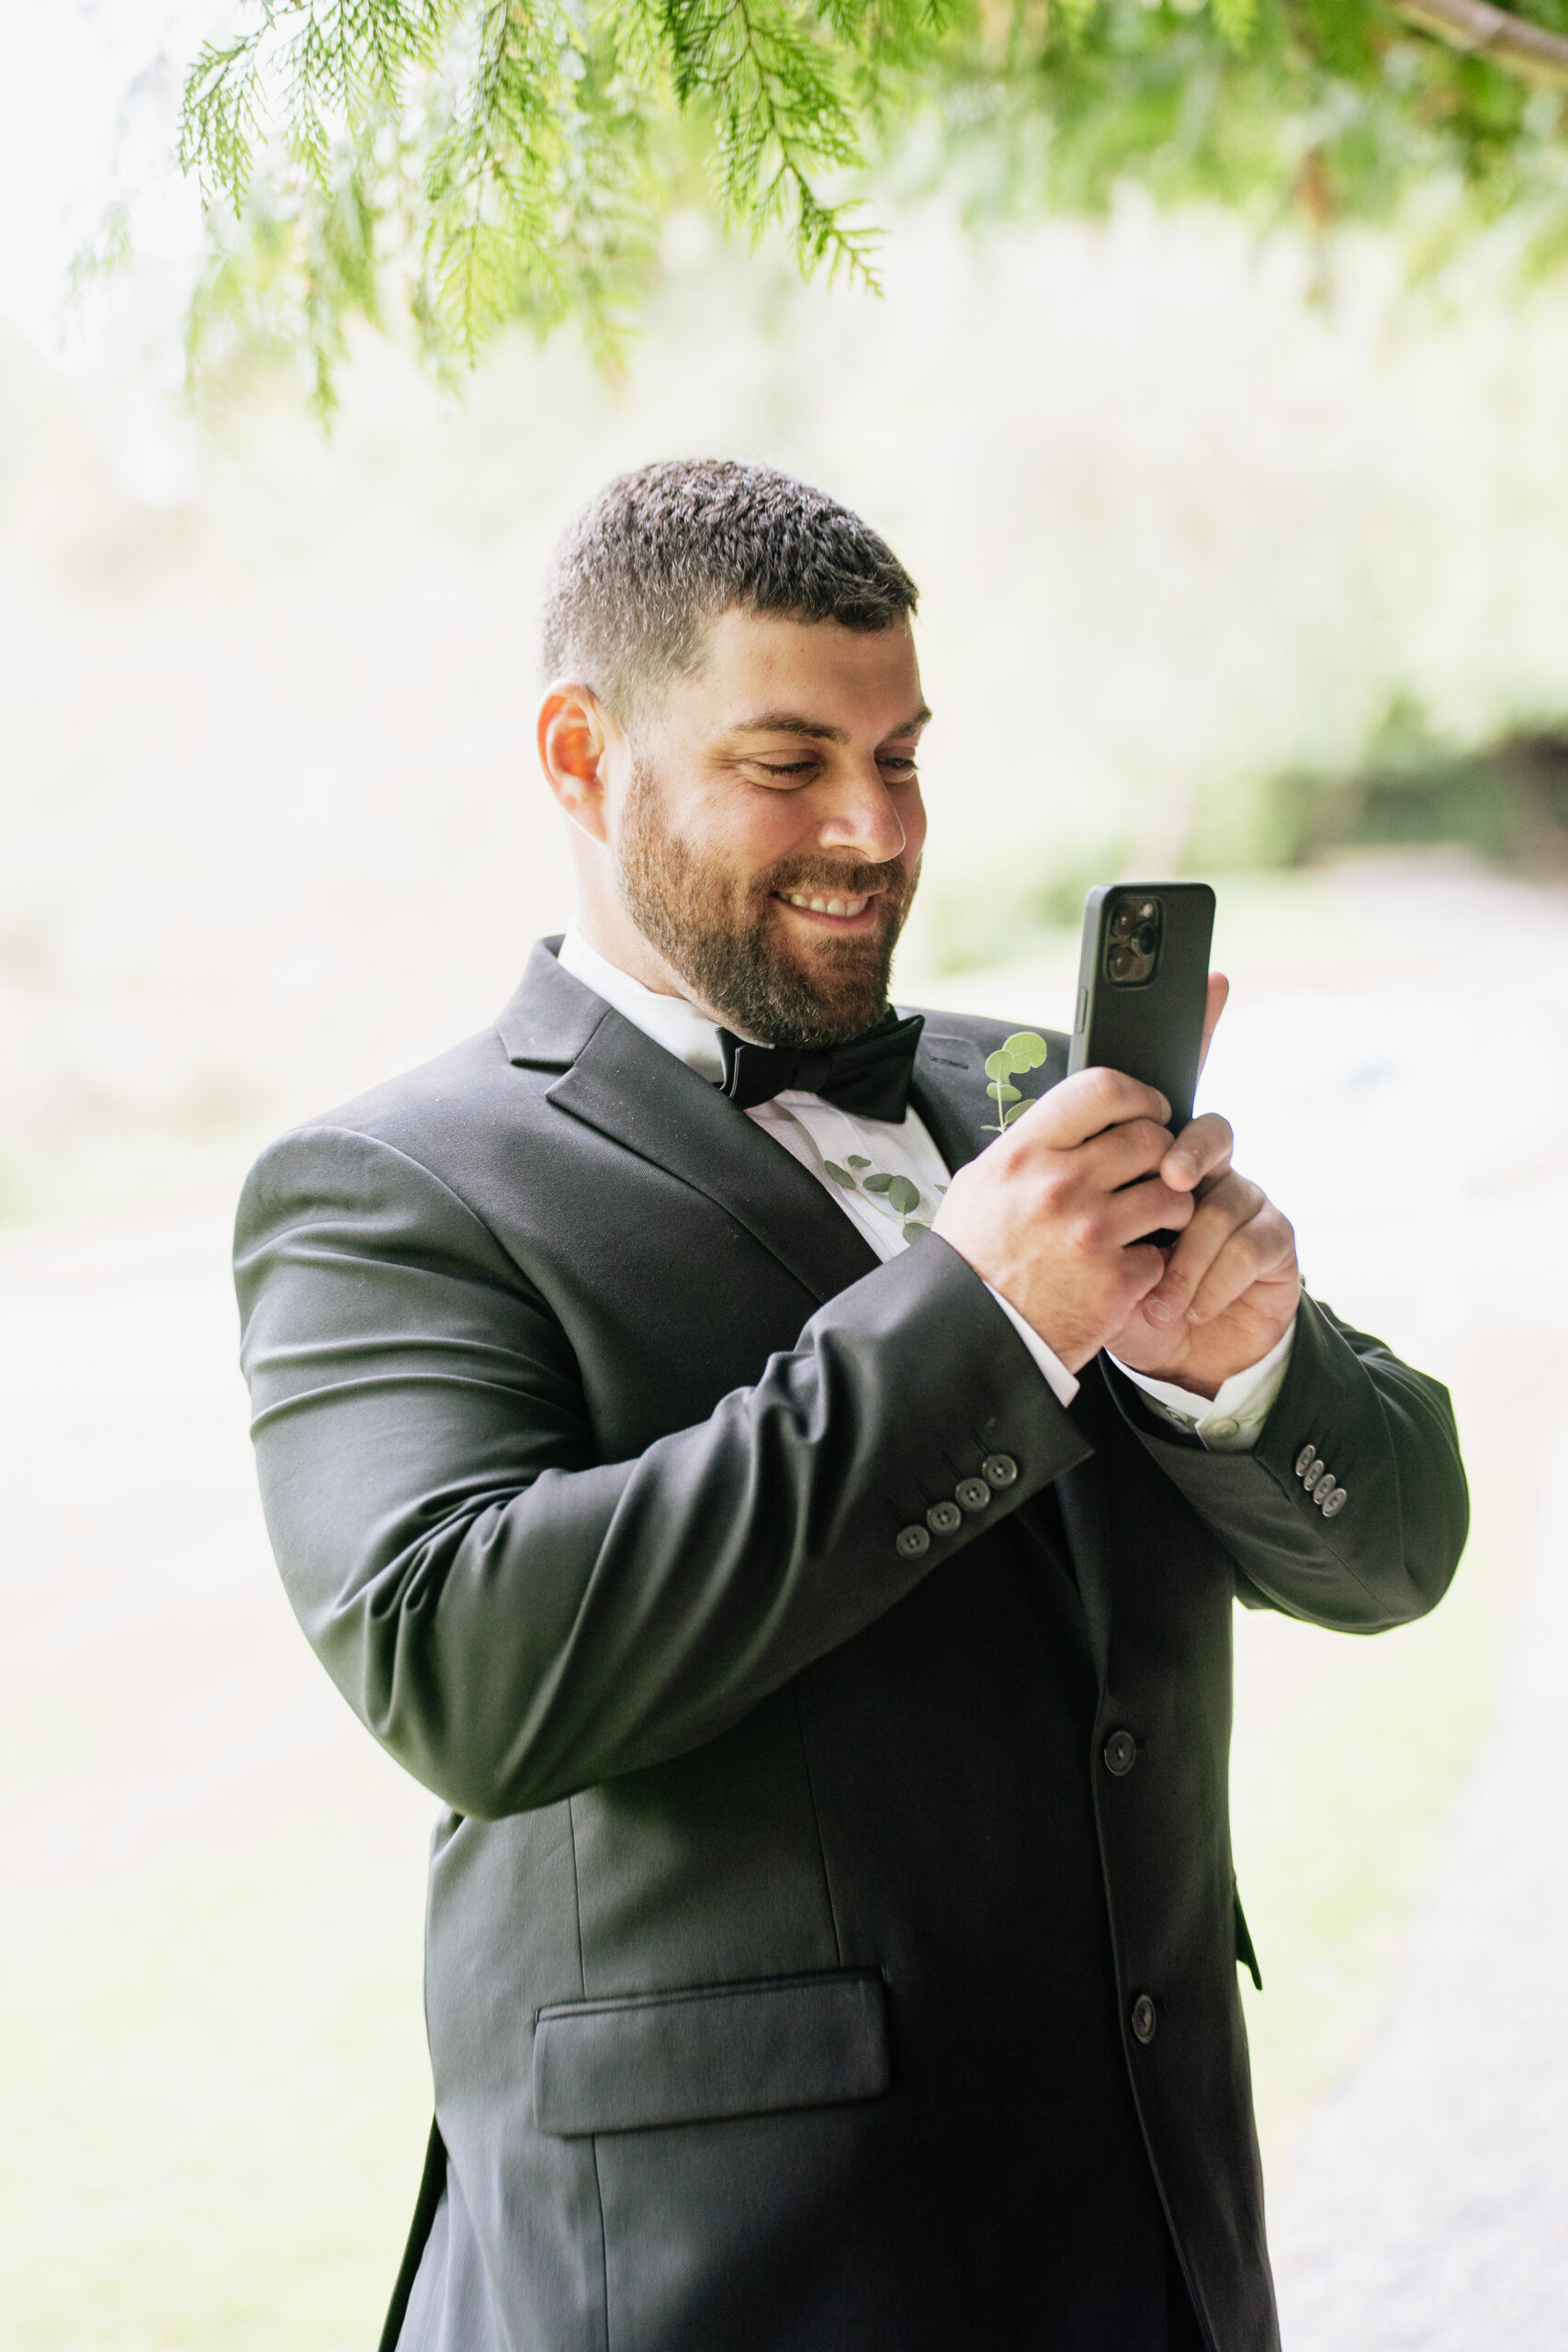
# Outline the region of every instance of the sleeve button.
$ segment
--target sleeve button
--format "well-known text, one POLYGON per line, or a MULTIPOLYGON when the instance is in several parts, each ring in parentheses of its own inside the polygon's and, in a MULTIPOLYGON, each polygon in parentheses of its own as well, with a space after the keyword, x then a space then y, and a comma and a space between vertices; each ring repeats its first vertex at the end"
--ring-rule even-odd
POLYGON ((931 1538, 927 1529, 919 1524, 911 1524, 902 1529, 896 1539, 896 1550, 901 1557, 911 1560, 920 1558, 931 1548, 931 1538))
POLYGON ((982 1464, 982 1475, 993 1489, 1004 1489, 1015 1483, 1019 1476, 1018 1465, 1014 1458, 1008 1454, 998 1453, 987 1456, 982 1464))
POLYGON ((962 1525, 963 1514, 955 1501, 942 1499, 931 1507, 926 1513, 927 1524, 933 1533, 943 1536, 952 1534, 962 1525))
POLYGON ((976 1513, 987 1508, 991 1498, 991 1490, 984 1477, 973 1476, 960 1480, 954 1490, 955 1499, 964 1511, 976 1513))
POLYGON ((1301 1448, 1294 1464, 1294 1472, 1298 1478, 1304 1480, 1316 1459, 1316 1451, 1314 1446, 1309 1443, 1301 1448))
POLYGON ((1344 1487, 1336 1486, 1331 1492, 1320 1488, 1317 1499, 1324 1517, 1327 1519, 1336 1516, 1343 1508, 1347 1499, 1347 1491, 1344 1487))

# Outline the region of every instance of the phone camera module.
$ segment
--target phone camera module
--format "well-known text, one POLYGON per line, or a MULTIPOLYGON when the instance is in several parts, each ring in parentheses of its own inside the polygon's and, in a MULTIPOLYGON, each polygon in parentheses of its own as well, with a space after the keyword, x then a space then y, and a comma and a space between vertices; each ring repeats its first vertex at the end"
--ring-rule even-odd
POLYGON ((1158 899, 1128 896, 1114 904, 1108 926, 1105 971, 1111 983, 1122 987, 1141 985, 1151 978, 1157 964, 1162 927, 1162 910, 1158 899))

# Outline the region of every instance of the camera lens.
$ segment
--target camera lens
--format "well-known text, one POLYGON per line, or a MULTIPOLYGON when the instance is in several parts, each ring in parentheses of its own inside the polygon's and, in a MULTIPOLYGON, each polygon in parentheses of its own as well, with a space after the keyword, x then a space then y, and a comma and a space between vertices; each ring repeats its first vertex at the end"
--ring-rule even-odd
POLYGON ((1124 981, 1133 974, 1136 960, 1129 947, 1124 944, 1117 944, 1111 948, 1107 961, 1107 968, 1111 981, 1124 981))
POLYGON ((1138 910, 1131 900, 1122 900, 1113 911, 1110 926, 1110 938, 1113 941, 1123 941, 1129 936, 1138 918, 1138 910))
POLYGON ((1159 936, 1158 929, 1151 924, 1146 924, 1133 935, 1129 943, 1133 954, 1139 958, 1152 958, 1156 952, 1159 936))

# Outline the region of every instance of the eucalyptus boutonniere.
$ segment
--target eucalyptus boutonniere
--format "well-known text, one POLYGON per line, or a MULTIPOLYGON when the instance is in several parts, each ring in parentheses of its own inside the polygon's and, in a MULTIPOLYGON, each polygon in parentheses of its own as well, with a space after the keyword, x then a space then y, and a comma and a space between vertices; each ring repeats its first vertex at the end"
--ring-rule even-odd
POLYGON ((1023 1099, 1020 1089, 1010 1082, 1013 1075, 1042 1067, 1049 1052, 1045 1040, 1037 1034, 1026 1031, 1013 1034, 986 1059, 984 1068, 991 1083, 986 1091, 995 1101, 998 1114, 997 1123, 987 1123, 983 1132, 1000 1133, 1037 1098, 1023 1099))
MULTIPOLYGON (((870 1159, 862 1155, 849 1155, 845 1166, 828 1159, 822 1162, 829 1178, 848 1193, 860 1193, 881 1213, 900 1221, 903 1238, 909 1242, 931 1231, 930 1223, 916 1216, 921 1202, 920 1189, 906 1175, 875 1170, 870 1159)), ((933 1188, 939 1196, 948 1189, 944 1184, 933 1188)))

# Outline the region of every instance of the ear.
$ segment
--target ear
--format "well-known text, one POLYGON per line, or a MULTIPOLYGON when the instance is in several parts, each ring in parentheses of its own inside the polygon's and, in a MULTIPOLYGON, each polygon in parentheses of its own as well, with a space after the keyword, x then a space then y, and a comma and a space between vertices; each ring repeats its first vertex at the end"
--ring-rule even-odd
POLYGON ((1212 971, 1208 978, 1205 1013, 1202 1033, 1200 1069, 1206 1061, 1213 1035, 1228 999, 1231 985, 1224 975, 1212 971))
POLYGON ((592 839, 603 843, 607 838, 604 802, 607 779, 605 763, 613 735, 619 734, 615 721, 589 687, 570 683, 551 688, 541 703, 536 729, 538 755, 547 782, 566 816, 592 839))

